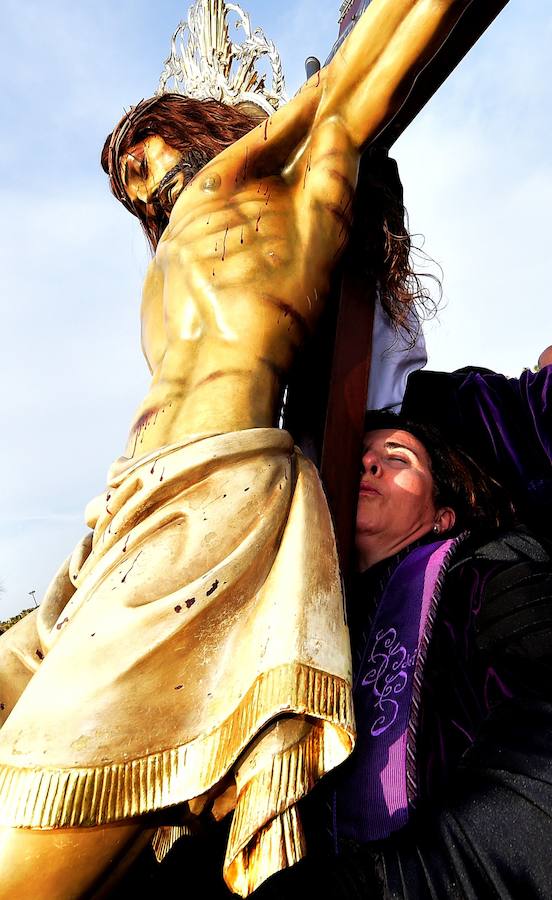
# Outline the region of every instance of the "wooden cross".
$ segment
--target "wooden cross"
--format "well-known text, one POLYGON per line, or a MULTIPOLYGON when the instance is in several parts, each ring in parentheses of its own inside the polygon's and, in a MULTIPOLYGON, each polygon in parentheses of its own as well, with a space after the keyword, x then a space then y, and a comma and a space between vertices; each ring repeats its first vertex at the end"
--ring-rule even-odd
MULTIPOLYGON (((355 229, 334 287, 335 302, 328 304, 328 314, 314 345, 307 351, 290 385, 285 424, 306 453, 318 463, 333 517, 342 570, 347 575, 351 563, 363 428, 370 367, 375 285, 367 283, 360 270, 355 229)), ((388 150, 408 126, 504 7, 509 0, 473 0, 445 43, 426 68, 420 73, 406 102, 377 141, 377 145, 388 150)), ((355 0, 347 12, 347 22, 367 3, 362 0, 355 0)), ((363 191, 362 164, 358 190, 363 191)))

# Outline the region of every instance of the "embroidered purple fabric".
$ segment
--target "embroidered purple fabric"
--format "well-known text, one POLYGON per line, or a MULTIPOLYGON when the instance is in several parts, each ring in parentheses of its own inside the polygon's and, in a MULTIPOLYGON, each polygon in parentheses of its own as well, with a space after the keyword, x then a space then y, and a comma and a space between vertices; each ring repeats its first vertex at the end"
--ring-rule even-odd
POLYGON ((455 541, 450 539, 417 547, 399 564, 389 579, 378 605, 353 688, 358 730, 357 745, 351 758, 342 770, 334 798, 334 830, 336 839, 347 838, 362 842, 383 838, 407 823, 408 815, 407 756, 410 730, 416 725, 419 694, 414 682, 420 682, 423 659, 419 656, 428 639, 445 561, 455 541))

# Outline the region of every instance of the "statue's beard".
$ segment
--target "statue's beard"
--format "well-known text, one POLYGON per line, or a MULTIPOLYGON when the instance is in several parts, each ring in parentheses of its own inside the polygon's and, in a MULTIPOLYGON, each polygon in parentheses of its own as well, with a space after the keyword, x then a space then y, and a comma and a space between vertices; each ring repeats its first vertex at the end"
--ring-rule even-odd
POLYGON ((165 174, 152 194, 146 209, 146 216, 148 220, 154 219, 157 226, 159 238, 167 226, 172 210, 178 198, 184 189, 214 155, 203 151, 193 149, 189 151, 176 165, 165 174))

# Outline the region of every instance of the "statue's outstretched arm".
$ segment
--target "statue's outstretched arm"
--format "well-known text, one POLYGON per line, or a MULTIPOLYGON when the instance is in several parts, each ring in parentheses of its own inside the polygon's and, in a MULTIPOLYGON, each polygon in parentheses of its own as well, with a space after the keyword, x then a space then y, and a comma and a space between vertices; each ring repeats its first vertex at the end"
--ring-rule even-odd
POLYGON ((418 75, 435 54, 472 0, 374 0, 368 8, 324 72, 324 86, 315 121, 319 123, 335 115, 341 118, 354 144, 359 148, 373 140, 396 114, 406 99, 418 75))

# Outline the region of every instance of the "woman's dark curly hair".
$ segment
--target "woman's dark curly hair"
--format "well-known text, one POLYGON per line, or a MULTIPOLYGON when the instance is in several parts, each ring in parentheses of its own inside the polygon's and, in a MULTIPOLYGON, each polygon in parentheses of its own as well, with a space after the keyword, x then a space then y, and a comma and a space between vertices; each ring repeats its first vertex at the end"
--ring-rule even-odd
POLYGON ((465 452, 448 444, 433 426, 415 423, 389 411, 368 412, 365 421, 365 431, 388 429, 399 429, 409 432, 422 444, 428 454, 434 485, 434 503, 436 508, 449 507, 455 512, 456 522, 450 534, 456 534, 465 530, 507 528, 515 522, 514 508, 503 487, 483 469, 465 452))

